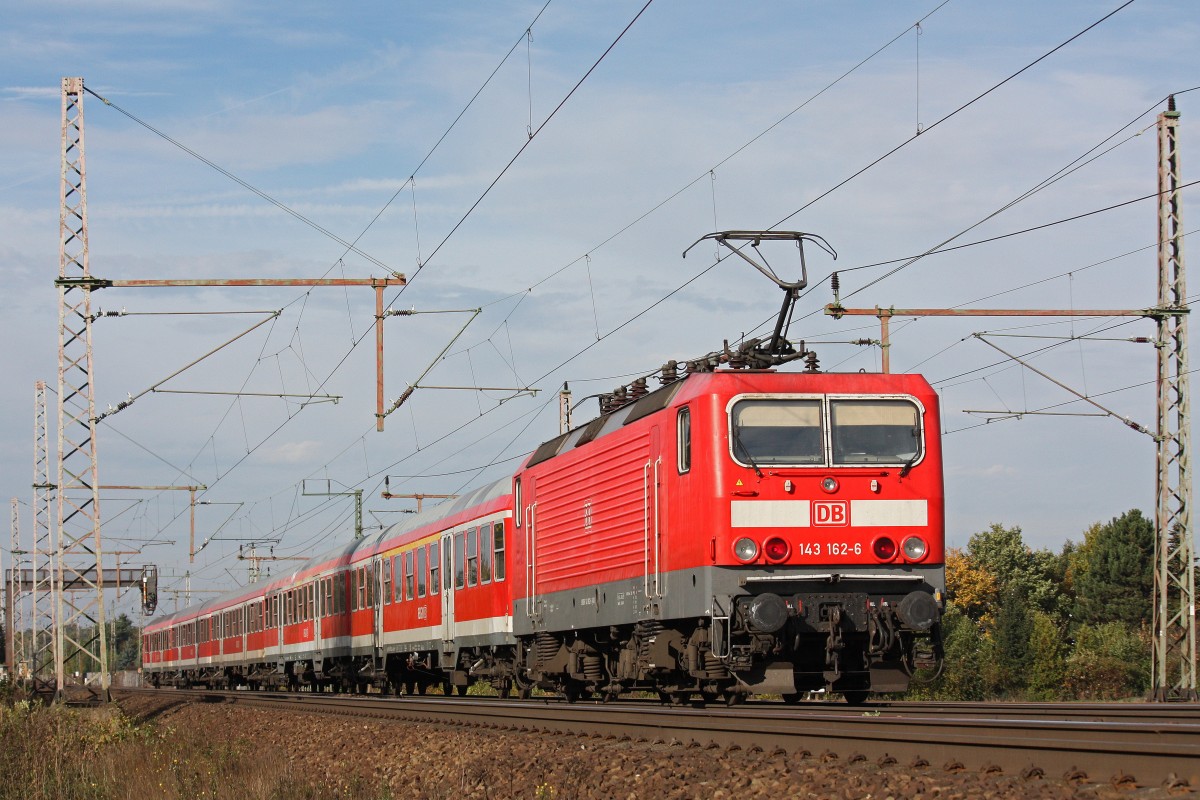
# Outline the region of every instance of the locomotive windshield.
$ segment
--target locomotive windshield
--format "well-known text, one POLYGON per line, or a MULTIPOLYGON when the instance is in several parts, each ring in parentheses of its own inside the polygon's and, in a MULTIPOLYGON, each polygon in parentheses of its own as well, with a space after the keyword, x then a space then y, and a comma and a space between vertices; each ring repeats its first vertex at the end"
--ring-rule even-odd
POLYGON ((732 447, 735 458, 744 463, 760 466, 767 465, 824 464, 822 411, 820 399, 747 399, 735 404, 732 411, 732 447))
POLYGON ((912 465, 922 454, 920 410, 912 401, 887 398, 823 399, 811 398, 744 398, 734 403, 731 410, 731 452, 736 461, 749 466, 899 464, 912 465), (828 428, 831 459, 827 459, 825 432, 828 428))
POLYGON ((868 399, 864 400, 831 400, 830 404, 833 459, 835 464, 902 463, 915 462, 921 453, 920 421, 917 407, 905 400, 868 399))

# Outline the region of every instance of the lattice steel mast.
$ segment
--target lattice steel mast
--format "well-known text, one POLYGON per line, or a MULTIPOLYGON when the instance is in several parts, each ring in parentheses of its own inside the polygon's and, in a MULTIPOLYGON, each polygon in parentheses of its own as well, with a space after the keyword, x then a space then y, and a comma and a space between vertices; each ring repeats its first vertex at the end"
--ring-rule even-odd
POLYGON ((1177 133, 1180 116, 1171 95, 1167 110, 1158 116, 1159 167, 1158 172, 1158 307, 1167 313, 1157 319, 1157 411, 1158 423, 1154 622, 1154 643, 1152 653, 1152 691, 1155 699, 1196 700, 1197 688, 1193 532, 1190 513, 1192 489, 1190 467, 1190 406, 1188 373, 1186 273, 1183 254, 1182 203, 1177 133))
POLYGON ((56 680, 56 650, 55 623, 56 599, 54 585, 56 574, 56 547, 51 503, 54 495, 54 486, 51 482, 47 421, 46 384, 40 380, 35 382, 34 401, 33 531, 32 544, 29 550, 33 580, 31 591, 30 643, 27 655, 30 660, 30 674, 36 690, 52 687, 56 680))
POLYGON ((6 642, 6 662, 10 669, 9 681, 21 680, 22 664, 28 660, 24 628, 23 607, 24 603, 18 577, 23 554, 20 543, 18 498, 13 497, 11 501, 10 546, 11 561, 9 571, 2 573, 9 577, 5 592, 5 601, 4 618, 6 642))
POLYGON ((57 693, 61 696, 66 686, 66 662, 78 655, 81 673, 93 666, 100 674, 99 696, 107 701, 110 686, 103 600, 104 579, 101 542, 92 351, 91 290, 96 287, 89 270, 84 134, 83 79, 75 76, 62 81, 62 148, 60 226, 59 317, 57 459, 57 518, 56 641, 55 654, 57 693))

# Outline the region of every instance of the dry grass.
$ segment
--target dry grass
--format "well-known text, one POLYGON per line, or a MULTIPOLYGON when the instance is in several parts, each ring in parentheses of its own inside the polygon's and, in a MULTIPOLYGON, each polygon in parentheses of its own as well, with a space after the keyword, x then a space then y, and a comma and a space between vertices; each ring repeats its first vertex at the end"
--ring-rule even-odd
POLYGON ((390 797, 374 787, 331 780, 314 784, 292 772, 287 760, 278 753, 261 752, 247 739, 217 742, 206 739, 203 731, 179 730, 154 722, 138 723, 115 708, 68 708, 21 701, 0 706, 0 800, 130 800, 211 798, 215 800, 322 800, 326 798, 352 798, 366 800, 390 797))

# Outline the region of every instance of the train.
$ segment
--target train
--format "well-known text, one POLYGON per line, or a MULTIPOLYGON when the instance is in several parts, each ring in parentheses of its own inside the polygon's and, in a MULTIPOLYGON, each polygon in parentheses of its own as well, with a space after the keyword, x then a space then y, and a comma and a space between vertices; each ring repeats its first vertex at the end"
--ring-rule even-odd
POLYGON ((859 704, 874 694, 904 692, 917 675, 941 668, 940 620, 945 606, 943 471, 937 394, 920 375, 822 372, 814 357, 799 371, 735 355, 664 372, 653 390, 643 381, 601 399, 600 415, 541 444, 509 476, 315 557, 293 570, 152 620, 143 628, 143 677, 154 686, 365 692, 423 693, 432 687, 463 694, 474 684, 491 685, 500 696, 527 697, 536 689, 574 700, 652 691, 670 704, 695 700, 734 704, 756 695, 794 702, 820 689, 859 704))

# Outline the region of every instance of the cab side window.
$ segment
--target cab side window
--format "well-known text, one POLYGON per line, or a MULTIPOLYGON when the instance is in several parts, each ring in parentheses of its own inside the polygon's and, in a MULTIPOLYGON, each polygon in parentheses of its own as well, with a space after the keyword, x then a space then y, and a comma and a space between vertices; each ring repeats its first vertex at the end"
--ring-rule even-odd
POLYGON ((678 410, 677 419, 677 470, 680 475, 690 472, 691 458, 691 431, 690 408, 686 406, 678 410))

